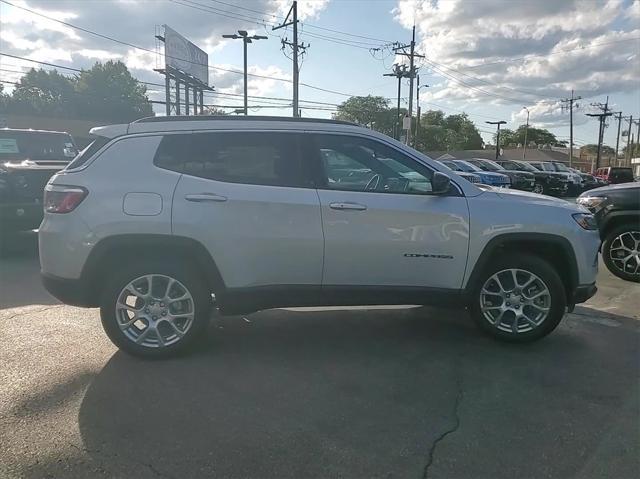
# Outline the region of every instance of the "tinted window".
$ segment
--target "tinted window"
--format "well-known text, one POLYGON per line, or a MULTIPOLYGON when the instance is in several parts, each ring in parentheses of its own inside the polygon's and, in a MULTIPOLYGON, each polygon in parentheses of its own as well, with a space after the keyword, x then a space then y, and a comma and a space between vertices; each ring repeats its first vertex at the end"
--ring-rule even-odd
POLYGON ((218 132, 214 133, 196 133, 189 135, 169 135, 164 137, 154 159, 156 166, 203 178, 226 182, 280 186, 310 186, 310 182, 305 180, 299 152, 296 134, 262 132, 218 132))
POLYGON ((70 135, 61 133, 34 131, 0 130, 0 161, 22 161, 27 159, 35 161, 59 161, 63 160, 70 161, 77 155, 77 150, 70 135))
POLYGON ((323 169, 323 179, 327 188, 339 190, 370 191, 385 193, 399 193, 416 194, 431 192, 431 170, 394 149, 376 141, 363 138, 339 135, 316 135, 316 142, 323 169))
POLYGON ((632 170, 629 168, 612 168, 610 175, 611 179, 619 180, 622 182, 630 181, 628 182, 634 181, 632 170))
POLYGON ((99 150, 111 140, 108 138, 102 137, 98 137, 93 141, 83 150, 77 155, 69 165, 67 165, 66 169, 78 168, 85 163, 99 150))

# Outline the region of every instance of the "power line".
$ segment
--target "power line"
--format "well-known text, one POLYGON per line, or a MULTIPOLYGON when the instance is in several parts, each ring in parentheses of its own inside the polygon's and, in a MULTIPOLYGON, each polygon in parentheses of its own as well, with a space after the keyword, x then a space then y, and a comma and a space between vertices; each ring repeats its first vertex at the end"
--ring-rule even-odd
MULTIPOLYGON (((68 70, 79 73, 83 72, 83 70, 71 67, 40 61, 5 53, 0 53, 0 55, 12 58, 31 62, 56 68, 68 70)), ((286 98, 276 97, 270 97, 254 95, 249 95, 248 97, 253 99, 268 100, 273 100, 290 101, 286 98)), ((217 91, 207 92, 205 94, 221 95, 235 97, 241 97, 244 95, 217 91)), ((339 106, 334 103, 306 100, 300 100, 301 102, 306 103, 328 106, 339 106)), ((147 85, 165 88, 165 84, 142 81, 136 79, 135 81, 147 85)), ((10 72, 26 74, 27 72, 13 70, 10 72)), ((0 69, 1 70, 7 70, 5 69, 0 69)))
MULTIPOLYGON (((301 26, 302 25, 309 28, 313 28, 352 37, 377 41, 384 43, 392 43, 392 41, 373 37, 369 36, 361 35, 343 31, 320 26, 304 22, 305 23, 301 22, 301 26)), ((266 12, 248 8, 218 0, 209 0, 209 1, 228 6, 238 9, 255 13, 265 16, 271 17, 280 21, 281 17, 277 16, 277 15, 266 12)))

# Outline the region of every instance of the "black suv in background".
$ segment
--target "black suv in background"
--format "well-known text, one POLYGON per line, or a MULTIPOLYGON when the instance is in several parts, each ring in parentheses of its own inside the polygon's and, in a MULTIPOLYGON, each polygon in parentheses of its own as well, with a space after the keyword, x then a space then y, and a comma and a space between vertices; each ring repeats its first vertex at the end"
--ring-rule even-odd
POLYGON ((44 188, 50 177, 63 168, 77 155, 77 149, 71 136, 67 133, 36 130, 0 129, 0 243, 8 234, 38 228, 43 217, 43 208, 42 203, 44 188))
POLYGON ((578 197, 577 203, 588 208, 593 212, 598 223, 601 238, 603 242, 601 249, 603 260, 610 271, 618 277, 629 281, 640 282, 640 183, 625 183, 597 188, 584 193, 578 197))
POLYGON ((555 161, 531 161, 530 165, 542 171, 554 172, 566 176, 568 181, 568 194, 572 196, 577 196, 582 190, 582 177, 569 169, 564 163, 555 161))
POLYGON ((569 182, 567 176, 563 174, 547 171, 542 171, 537 169, 525 162, 513 160, 496 160, 495 162, 504 168, 508 171, 514 171, 529 172, 533 174, 535 179, 534 187, 532 191, 536 193, 557 196, 563 196, 567 194, 569 182))
POLYGON ((508 170, 494 161, 486 159, 475 158, 467 160, 466 161, 480 168, 485 171, 496 172, 509 176, 511 183, 511 188, 527 191, 533 191, 535 186, 535 174, 526 171, 508 170))

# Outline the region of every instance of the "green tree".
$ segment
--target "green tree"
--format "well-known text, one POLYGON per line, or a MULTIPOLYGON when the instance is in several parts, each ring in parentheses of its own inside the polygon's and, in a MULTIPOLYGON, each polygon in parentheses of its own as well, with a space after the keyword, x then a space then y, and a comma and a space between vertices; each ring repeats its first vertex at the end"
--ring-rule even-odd
POLYGON ((84 118, 109 122, 128 122, 144 116, 153 115, 151 104, 146 95, 146 87, 135 80, 122 62, 110 61, 104 64, 97 63, 89 70, 82 71, 79 75, 70 78, 62 75, 55 71, 31 70, 21 78, 11 95, 3 98, 6 111, 21 114, 31 114, 56 117, 75 118, 84 118))
POLYGON ((75 79, 64 76, 55 71, 49 71, 32 69, 21 78, 8 101, 10 110, 17 113, 42 114, 65 117, 74 112, 76 106, 74 85, 75 79))
MULTIPOLYGON (((390 136, 394 136, 395 126, 398 121, 396 108, 390 108, 390 102, 383 97, 370 95, 365 97, 352 97, 347 100, 337 107, 337 111, 333 116, 335 119, 354 122, 374 129, 390 136)), ((400 114, 402 116, 406 113, 406 109, 401 109, 400 114)))
POLYGON ((629 150, 631 154, 630 158, 635 158, 640 157, 640 146, 638 143, 634 143, 627 146, 629 147, 625 146, 622 151, 623 158, 627 158, 627 153, 629 150))
MULTIPOLYGON (((581 151, 590 154, 597 154, 597 150, 598 146, 597 144, 587 144, 581 148, 581 151)), ((611 156, 615 156, 615 150, 613 147, 606 145, 602 145, 601 150, 601 155, 611 156)))
POLYGON ((82 71, 77 78, 76 85, 76 92, 79 100, 84 106, 83 113, 90 118, 121 122, 128 122, 144 116, 149 116, 153 114, 151 105, 146 95, 146 87, 133 78, 124 63, 117 61, 109 61, 103 64, 97 62, 90 70, 82 71))
POLYGON ((417 148, 421 151, 438 151, 445 150, 447 151, 469 149, 479 149, 483 147, 483 140, 474 124, 465 113, 446 116, 442 111, 436 110, 431 110, 421 115, 419 131, 417 133, 417 148))
MULTIPOLYGON (((515 131, 510 129, 501 129, 500 136, 500 141, 502 146, 519 145, 523 145, 525 141, 525 133, 528 144, 543 145, 548 144, 552 146, 559 146, 563 147, 567 145, 567 141, 559 141, 555 135, 546 129, 531 127, 530 125, 527 130, 526 125, 520 125, 515 131)), ((494 143, 496 140, 496 133, 493 137, 494 143)))

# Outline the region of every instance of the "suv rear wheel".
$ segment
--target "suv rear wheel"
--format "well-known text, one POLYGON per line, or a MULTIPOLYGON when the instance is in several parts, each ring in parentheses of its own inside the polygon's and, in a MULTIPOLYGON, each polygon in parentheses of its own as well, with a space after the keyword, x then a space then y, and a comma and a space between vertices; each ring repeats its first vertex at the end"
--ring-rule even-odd
POLYGON ((211 297, 203 286, 203 282, 197 274, 184 264, 142 261, 130 265, 113 275, 108 281, 102 297, 101 306, 101 319, 105 331, 113 343, 121 349, 135 356, 151 358, 169 357, 187 349, 202 336, 207 325, 211 306, 211 297))
POLYGON ((613 229, 607 234, 603 243, 602 250, 603 261, 611 273, 620 278, 629 281, 640 282, 640 228, 638 225, 626 224, 613 229))
POLYGON ((503 257, 495 260, 482 274, 471 300, 471 314, 482 330, 499 339, 514 342, 524 342, 537 340, 545 336, 555 329, 564 315, 566 306, 566 295, 564 286, 557 272, 544 260, 535 256, 508 254, 503 257))

